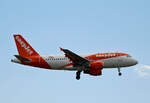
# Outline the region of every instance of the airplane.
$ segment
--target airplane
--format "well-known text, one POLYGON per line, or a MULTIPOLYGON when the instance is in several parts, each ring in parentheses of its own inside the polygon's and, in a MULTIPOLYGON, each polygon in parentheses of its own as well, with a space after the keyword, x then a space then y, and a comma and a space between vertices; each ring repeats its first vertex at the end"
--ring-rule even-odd
POLYGON ((14 38, 17 48, 19 55, 13 55, 17 58, 13 59, 11 59, 11 62, 17 63, 30 66, 42 68, 50 70, 61 70, 76 71, 76 79, 79 80, 82 71, 84 74, 88 74, 92 76, 98 76, 102 75, 102 71, 103 69, 112 68, 117 68, 118 70, 118 75, 120 76, 123 74, 120 72, 120 68, 125 67, 133 66, 137 64, 139 62, 130 55, 125 53, 104 53, 86 54, 81 54, 83 55, 77 54, 67 49, 61 48, 59 49, 64 52, 64 55, 50 55, 42 56, 38 54, 24 38, 19 34, 14 34, 14 38))

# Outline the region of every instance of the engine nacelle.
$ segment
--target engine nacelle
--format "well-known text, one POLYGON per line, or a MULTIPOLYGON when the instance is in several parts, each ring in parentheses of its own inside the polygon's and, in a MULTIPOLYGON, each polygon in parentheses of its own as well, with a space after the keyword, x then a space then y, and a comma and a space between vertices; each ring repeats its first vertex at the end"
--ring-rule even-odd
POLYGON ((91 62, 90 65, 90 70, 86 71, 84 71, 84 73, 89 74, 95 76, 102 75, 102 73, 103 63, 101 62, 91 62))

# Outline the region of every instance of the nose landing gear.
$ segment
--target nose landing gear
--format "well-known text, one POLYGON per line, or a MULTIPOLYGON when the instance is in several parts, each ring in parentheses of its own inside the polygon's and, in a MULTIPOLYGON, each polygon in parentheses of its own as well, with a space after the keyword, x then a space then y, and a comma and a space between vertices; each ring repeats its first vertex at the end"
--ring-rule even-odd
POLYGON ((83 71, 77 71, 76 74, 76 79, 79 80, 80 78, 81 72, 83 71))
POLYGON ((121 74, 123 73, 118 73, 119 76, 123 75, 121 74))
POLYGON ((122 74, 120 71, 120 67, 118 67, 118 75, 121 76, 122 74))

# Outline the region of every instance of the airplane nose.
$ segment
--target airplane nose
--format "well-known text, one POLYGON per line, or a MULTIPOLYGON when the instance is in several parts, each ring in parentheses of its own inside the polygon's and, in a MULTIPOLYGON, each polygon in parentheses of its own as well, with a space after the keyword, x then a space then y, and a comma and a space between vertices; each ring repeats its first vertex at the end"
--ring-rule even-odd
POLYGON ((138 63, 138 61, 136 59, 132 59, 132 61, 133 65, 139 64, 138 63))

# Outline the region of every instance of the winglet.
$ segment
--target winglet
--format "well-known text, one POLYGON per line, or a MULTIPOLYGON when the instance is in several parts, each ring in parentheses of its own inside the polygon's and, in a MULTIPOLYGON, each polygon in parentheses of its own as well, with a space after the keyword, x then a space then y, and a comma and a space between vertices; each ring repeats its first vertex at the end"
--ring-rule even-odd
POLYGON ((63 51, 63 48, 60 47, 60 51, 63 51))

